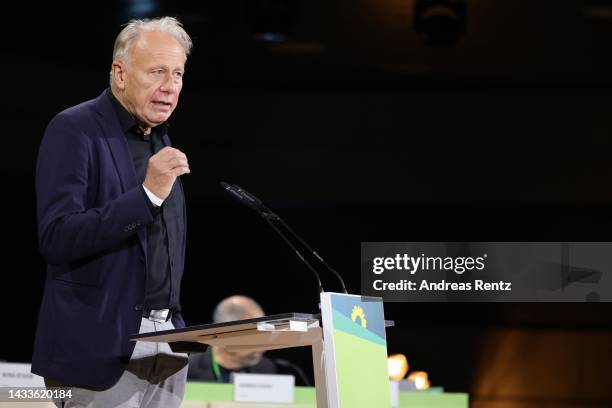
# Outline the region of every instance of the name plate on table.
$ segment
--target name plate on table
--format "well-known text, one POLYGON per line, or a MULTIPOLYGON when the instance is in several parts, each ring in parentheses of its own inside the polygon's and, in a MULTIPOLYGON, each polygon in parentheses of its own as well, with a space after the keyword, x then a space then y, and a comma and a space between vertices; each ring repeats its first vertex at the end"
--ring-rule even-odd
POLYGON ((30 372, 31 368, 31 364, 21 363, 0 363, 0 387, 44 387, 44 382, 43 378, 30 372))
POLYGON ((399 393, 400 389, 399 382, 397 381, 390 381, 390 382, 391 404, 392 408, 398 408, 399 406, 399 393))
POLYGON ((260 374, 232 373, 234 388, 234 401, 241 402, 261 402, 284 403, 293 403, 294 399, 294 394, 295 378, 291 375, 276 375, 260 374))

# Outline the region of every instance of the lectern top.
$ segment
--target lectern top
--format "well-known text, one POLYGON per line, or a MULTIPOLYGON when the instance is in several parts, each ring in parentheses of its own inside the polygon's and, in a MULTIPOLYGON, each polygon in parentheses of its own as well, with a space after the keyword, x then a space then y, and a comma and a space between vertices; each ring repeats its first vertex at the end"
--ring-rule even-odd
POLYGON ((134 334, 129 336, 130 340, 149 341, 192 341, 198 336, 217 335, 256 329, 258 325, 264 323, 275 324, 292 321, 304 321, 308 323, 320 321, 320 314, 290 313, 281 314, 265 316, 258 318, 246 319, 220 323, 215 323, 192 326, 184 328, 161 331, 153 333, 146 333, 134 334), (172 337, 167 340, 163 337, 172 337))

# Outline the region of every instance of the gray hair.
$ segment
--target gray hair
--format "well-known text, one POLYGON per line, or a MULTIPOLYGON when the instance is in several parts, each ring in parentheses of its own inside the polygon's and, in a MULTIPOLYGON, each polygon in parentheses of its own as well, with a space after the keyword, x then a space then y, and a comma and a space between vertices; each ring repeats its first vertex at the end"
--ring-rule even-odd
POLYGON ((121 59, 126 54, 133 42, 143 30, 155 30, 165 32, 171 35, 177 40, 184 50, 186 59, 190 52, 192 47, 192 43, 191 39, 184 29, 182 25, 176 18, 170 17, 163 17, 154 19, 133 19, 126 24, 115 40, 113 54, 113 60, 121 59))
MULTIPOLYGON (((186 59, 189 55, 193 45, 190 37, 184 29, 182 24, 176 18, 170 17, 162 17, 153 19, 133 19, 128 22, 116 38, 113 51, 113 61, 121 59, 125 56, 134 41, 140 33, 146 30, 154 31, 153 30, 165 32, 173 36, 183 48, 186 59)), ((110 78, 112 84, 112 71, 111 69, 110 78)))
POLYGON ((216 307, 213 313, 213 323, 222 323, 231 321, 247 319, 265 315, 261 306, 256 301, 249 297, 238 295, 234 295, 222 300, 216 307))

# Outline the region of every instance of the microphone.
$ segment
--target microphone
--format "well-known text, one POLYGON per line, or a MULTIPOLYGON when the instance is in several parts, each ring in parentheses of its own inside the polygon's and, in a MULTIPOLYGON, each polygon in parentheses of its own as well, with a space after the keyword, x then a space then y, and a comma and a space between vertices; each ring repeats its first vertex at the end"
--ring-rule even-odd
POLYGON ((308 378, 304 372, 301 367, 289 361, 284 359, 277 358, 272 360, 276 365, 286 368, 288 368, 298 374, 304 385, 309 387, 312 385, 308 378))
POLYGON ((252 194, 235 184, 231 185, 225 182, 220 182, 221 187, 241 203, 250 207, 260 214, 267 222, 295 252, 298 257, 302 260, 315 276, 318 283, 319 292, 324 292, 320 276, 310 263, 287 237, 272 221, 277 221, 296 239, 315 257, 330 271, 336 276, 340 283, 344 293, 348 293, 344 281, 338 272, 334 269, 317 253, 280 217, 264 205, 262 201, 252 194))
POLYGON ((225 182, 221 182, 220 185, 225 190, 241 203, 254 209, 259 212, 263 210, 267 210, 261 201, 249 193, 245 191, 236 185, 231 185, 225 182))

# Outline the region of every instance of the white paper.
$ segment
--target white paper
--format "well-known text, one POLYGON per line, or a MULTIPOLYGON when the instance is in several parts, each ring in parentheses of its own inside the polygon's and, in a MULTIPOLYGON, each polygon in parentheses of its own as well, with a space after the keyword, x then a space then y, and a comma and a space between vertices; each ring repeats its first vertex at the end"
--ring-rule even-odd
POLYGON ((236 373, 232 374, 234 386, 234 401, 243 402, 262 402, 285 403, 293 403, 294 395, 295 378, 291 375, 277 375, 257 374, 236 373))
POLYGON ((21 363, 0 363, 0 387, 44 387, 44 382, 43 378, 30 372, 31 368, 31 364, 21 363))

